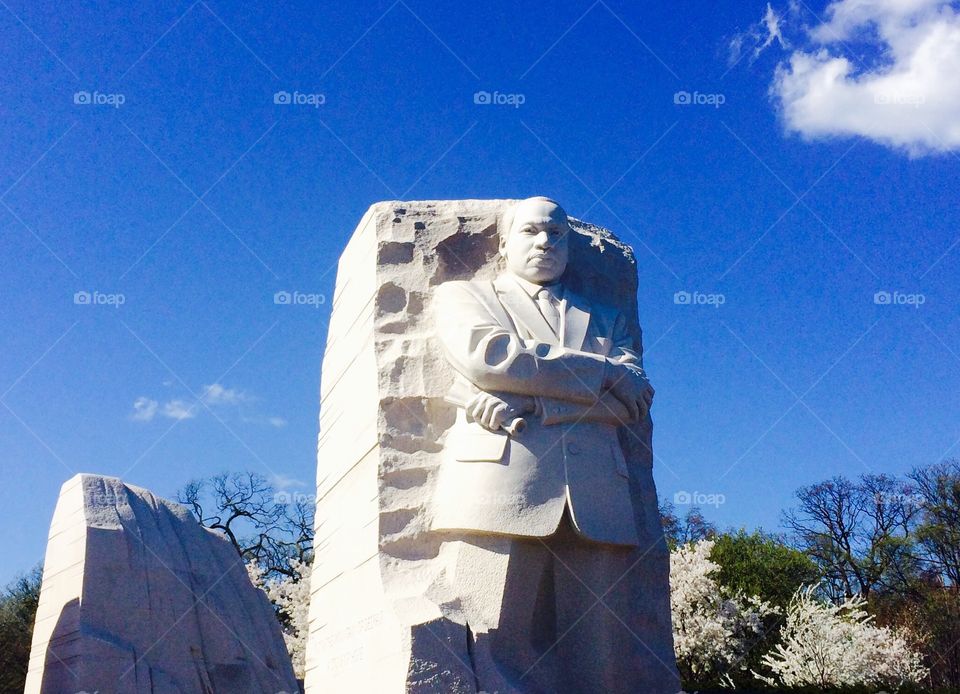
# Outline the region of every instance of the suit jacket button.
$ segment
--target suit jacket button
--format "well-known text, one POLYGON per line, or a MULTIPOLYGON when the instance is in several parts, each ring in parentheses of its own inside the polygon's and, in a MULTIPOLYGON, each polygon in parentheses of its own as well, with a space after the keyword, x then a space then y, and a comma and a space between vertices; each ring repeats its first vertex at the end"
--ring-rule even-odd
POLYGON ((580 451, 580 447, 574 442, 568 442, 566 446, 567 452, 572 455, 577 455, 580 451))
POLYGON ((554 411, 559 414, 565 412, 566 407, 560 406, 555 406, 554 411))

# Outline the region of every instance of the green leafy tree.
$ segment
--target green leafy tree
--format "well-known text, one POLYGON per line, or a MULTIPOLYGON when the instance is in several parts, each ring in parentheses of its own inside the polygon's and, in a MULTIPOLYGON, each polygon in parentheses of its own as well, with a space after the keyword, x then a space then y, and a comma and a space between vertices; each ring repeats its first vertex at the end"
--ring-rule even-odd
POLYGON ((27 574, 16 579, 5 588, 0 598, 0 692, 23 692, 28 666, 33 627, 39 598, 42 575, 42 569, 39 565, 27 574))
POLYGON ((803 553, 787 545, 777 537, 759 530, 749 533, 742 529, 734 533, 730 532, 715 535, 710 559, 720 566, 716 576, 720 585, 732 592, 754 597, 772 606, 776 611, 763 614, 761 627, 749 650, 744 654, 737 668, 731 668, 731 680, 738 686, 755 685, 751 672, 767 673, 768 669, 761 658, 778 642, 787 606, 796 591, 801 587, 817 583, 821 575, 815 563, 803 553))
POLYGON ((711 559, 721 566, 718 576, 720 584, 748 595, 754 595, 777 607, 786 608, 798 588, 815 583, 820 580, 820 573, 815 563, 802 552, 787 545, 775 536, 759 530, 749 533, 742 529, 735 533, 725 533, 715 536, 711 559))

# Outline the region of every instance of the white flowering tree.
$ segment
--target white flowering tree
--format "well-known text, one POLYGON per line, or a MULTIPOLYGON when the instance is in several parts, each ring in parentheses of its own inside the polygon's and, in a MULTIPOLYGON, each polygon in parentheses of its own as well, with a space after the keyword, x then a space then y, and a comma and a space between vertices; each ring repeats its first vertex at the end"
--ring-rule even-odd
POLYGON ((714 577, 720 566, 709 559, 714 542, 709 539, 680 546, 671 553, 671 602, 674 642, 678 668, 685 682, 705 683, 718 682, 732 684, 729 672, 745 669, 744 657, 763 631, 763 617, 777 612, 775 608, 755 597, 730 592, 722 588, 714 577))
POLYGON ((281 621, 285 643, 293 664, 294 671, 298 678, 304 678, 306 642, 308 631, 308 617, 310 593, 310 583, 312 564, 293 558, 290 562, 290 568, 295 575, 265 580, 262 569, 254 562, 247 563, 247 570, 252 582, 265 592, 277 611, 281 621))
POLYGON ((857 685, 889 687, 895 690, 905 684, 920 682, 927 674, 919 653, 912 648, 906 633, 876 626, 865 610, 865 601, 860 597, 849 598, 838 604, 827 603, 817 598, 814 593, 815 585, 797 591, 789 606, 780 643, 764 656, 763 662, 774 674, 773 678, 757 677, 772 685, 800 686, 809 685, 824 687, 857 685))

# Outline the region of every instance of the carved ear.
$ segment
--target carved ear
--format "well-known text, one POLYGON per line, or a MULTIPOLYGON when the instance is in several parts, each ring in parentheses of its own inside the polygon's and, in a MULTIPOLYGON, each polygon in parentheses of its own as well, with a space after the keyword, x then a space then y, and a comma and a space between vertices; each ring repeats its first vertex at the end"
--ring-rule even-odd
POLYGON ((500 215, 497 221, 498 245, 498 249, 501 256, 505 256, 504 252, 506 240, 512 226, 514 215, 514 210, 517 202, 507 207, 500 215))

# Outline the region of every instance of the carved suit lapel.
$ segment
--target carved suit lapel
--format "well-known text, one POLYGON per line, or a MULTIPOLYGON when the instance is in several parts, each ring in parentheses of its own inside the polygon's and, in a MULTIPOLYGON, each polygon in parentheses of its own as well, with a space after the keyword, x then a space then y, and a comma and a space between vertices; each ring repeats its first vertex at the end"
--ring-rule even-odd
POLYGON ((566 288, 564 295, 564 302, 566 306, 563 335, 563 345, 571 349, 582 350, 587 337, 591 315, 591 304, 584 298, 566 288))
POLYGON ((509 276, 500 276, 492 283, 502 304, 517 324, 522 326, 539 341, 548 344, 558 344, 558 338, 554 333, 532 298, 509 276))

